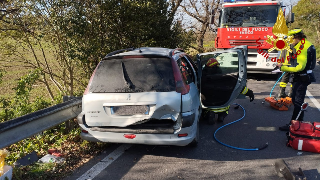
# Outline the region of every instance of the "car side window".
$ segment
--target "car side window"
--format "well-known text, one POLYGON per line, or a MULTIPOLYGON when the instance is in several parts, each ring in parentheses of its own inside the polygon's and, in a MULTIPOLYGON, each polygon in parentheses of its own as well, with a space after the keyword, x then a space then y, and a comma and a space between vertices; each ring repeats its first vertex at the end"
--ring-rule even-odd
POLYGON ((183 57, 179 59, 178 62, 179 67, 183 78, 186 84, 191 84, 189 83, 195 82, 195 78, 193 72, 193 71, 190 64, 189 65, 188 61, 183 57))

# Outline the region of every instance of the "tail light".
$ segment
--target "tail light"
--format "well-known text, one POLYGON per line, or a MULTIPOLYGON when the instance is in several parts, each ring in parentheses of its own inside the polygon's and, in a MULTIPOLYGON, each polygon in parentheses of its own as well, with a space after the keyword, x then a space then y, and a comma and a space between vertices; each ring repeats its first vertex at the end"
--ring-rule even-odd
POLYGON ((182 76, 180 72, 180 70, 177 64, 173 58, 171 58, 171 60, 174 76, 176 87, 176 92, 181 93, 183 95, 187 94, 189 92, 190 88, 190 86, 186 84, 185 83, 183 80, 182 76))
POLYGON ((189 135, 186 133, 182 134, 178 134, 178 137, 185 137, 189 135))
POLYGON ((124 137, 129 139, 133 139, 137 136, 134 134, 124 134, 124 137))
POLYGON ((86 90, 85 90, 83 95, 84 95, 88 94, 89 90, 90 87, 94 76, 97 69, 100 64, 100 62, 95 69, 92 75, 86 88, 86 90))
POLYGON ((88 131, 84 130, 81 131, 84 133, 88 133, 88 131))

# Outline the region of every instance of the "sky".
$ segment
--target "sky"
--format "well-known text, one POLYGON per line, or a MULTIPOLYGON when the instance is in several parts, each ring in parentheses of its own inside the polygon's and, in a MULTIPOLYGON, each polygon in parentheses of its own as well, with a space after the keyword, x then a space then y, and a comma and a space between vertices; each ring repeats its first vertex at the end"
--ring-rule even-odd
MULTIPOLYGON (((300 0, 282 0, 284 6, 288 6, 292 5, 293 6, 297 4, 300 0)), ((288 10, 292 8, 290 6, 288 10)))

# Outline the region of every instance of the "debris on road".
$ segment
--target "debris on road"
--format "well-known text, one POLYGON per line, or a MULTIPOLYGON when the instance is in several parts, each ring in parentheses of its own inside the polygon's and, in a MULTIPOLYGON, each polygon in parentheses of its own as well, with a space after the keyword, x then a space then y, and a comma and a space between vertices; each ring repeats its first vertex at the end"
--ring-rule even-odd
POLYGON ((33 151, 15 162, 14 165, 15 167, 26 166, 31 164, 39 160, 39 159, 36 152, 34 151, 33 151))
POLYGON ((299 166, 299 172, 297 173, 293 173, 283 159, 278 159, 275 163, 275 168, 277 173, 279 177, 283 177, 287 180, 306 180, 306 178, 301 168, 299 166))
POLYGON ((46 155, 40 159, 39 158, 38 162, 43 163, 61 163, 65 162, 65 158, 59 157, 54 155, 48 154, 46 155))

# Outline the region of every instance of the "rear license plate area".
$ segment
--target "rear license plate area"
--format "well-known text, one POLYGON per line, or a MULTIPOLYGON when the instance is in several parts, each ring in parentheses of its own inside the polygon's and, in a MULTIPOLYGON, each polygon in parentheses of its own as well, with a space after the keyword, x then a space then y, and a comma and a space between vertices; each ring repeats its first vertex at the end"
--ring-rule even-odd
POLYGON ((111 113, 113 115, 124 116, 141 115, 149 115, 150 107, 149 105, 131 105, 127 106, 114 106, 110 107, 111 113))

